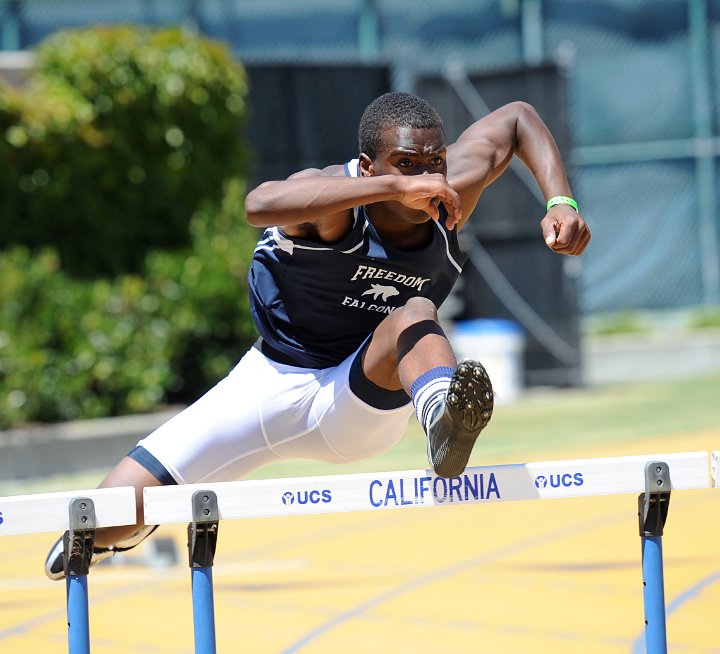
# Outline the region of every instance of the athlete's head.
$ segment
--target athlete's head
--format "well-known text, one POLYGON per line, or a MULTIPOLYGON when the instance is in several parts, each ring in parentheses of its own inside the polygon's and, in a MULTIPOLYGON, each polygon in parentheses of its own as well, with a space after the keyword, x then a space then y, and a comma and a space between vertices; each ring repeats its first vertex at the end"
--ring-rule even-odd
POLYGON ((415 95, 403 92, 390 92, 379 97, 370 104, 363 113, 358 129, 359 151, 367 155, 371 159, 375 159, 379 150, 383 148, 383 134, 389 128, 396 128, 403 127, 415 129, 424 129, 439 128, 444 134, 442 119, 436 110, 425 100, 415 95))

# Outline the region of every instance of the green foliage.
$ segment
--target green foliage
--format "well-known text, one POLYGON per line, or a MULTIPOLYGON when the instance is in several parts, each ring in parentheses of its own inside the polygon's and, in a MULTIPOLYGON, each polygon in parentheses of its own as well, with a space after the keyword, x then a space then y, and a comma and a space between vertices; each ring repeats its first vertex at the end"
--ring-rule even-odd
POLYGON ((709 308, 697 311, 692 313, 690 317, 689 324, 690 328, 695 329, 715 329, 720 328, 720 308, 709 308))
POLYGON ((139 271, 150 248, 188 246, 188 221, 196 210, 219 201, 224 180, 244 174, 247 156, 239 135, 245 114, 245 74, 224 46, 176 29, 155 31, 126 27, 61 32, 49 38, 38 49, 38 62, 30 89, 22 92, 3 90, 0 97, 0 248, 20 243, 34 249, 50 244, 59 251, 64 270, 75 275, 115 274, 139 271))
POLYGON ((593 320, 588 330, 590 335, 599 336, 607 336, 637 334, 649 332, 649 328, 637 313, 630 311, 625 311, 614 314, 607 314, 593 320))
POLYGON ((257 232, 244 221, 244 187, 238 182, 231 182, 227 186, 223 204, 219 212, 205 210, 197 212, 189 225, 194 246, 189 255, 181 253, 154 252, 147 259, 147 281, 162 302, 162 312, 173 322, 170 342, 173 375, 170 381, 168 400, 187 403, 195 399, 229 371, 257 335, 250 315, 247 285, 247 272, 257 239, 257 232))
POLYGON ((0 427, 35 421, 54 421, 150 411, 169 401, 190 402, 226 373, 256 336, 249 316, 246 285, 247 269, 257 234, 240 218, 243 190, 238 182, 229 183, 221 210, 199 210, 191 220, 192 245, 186 252, 153 252, 148 256, 145 275, 122 275, 113 281, 73 279, 62 272, 57 254, 48 249, 33 257, 25 247, 17 247, 0 254, 0 390, 0 427))
POLYGON ((223 46, 178 30, 120 28, 62 32, 45 41, 38 50, 38 66, 29 89, 0 88, 0 335, 0 428, 33 421, 54 421, 150 411, 167 402, 191 402, 226 373, 256 336, 248 311, 246 272, 257 235, 244 221, 245 146, 240 139, 246 89, 244 73, 223 46))
POLYGON ((167 328, 150 309, 152 302, 140 278, 125 277, 112 284, 103 280, 95 282, 74 281, 60 270, 58 256, 49 249, 34 258, 25 248, 17 247, 0 256, 0 273, 4 281, 0 291, 0 394, 4 404, 0 411, 0 427, 27 421, 52 421, 80 417, 96 417, 121 411, 146 410, 161 399, 168 372, 167 328))

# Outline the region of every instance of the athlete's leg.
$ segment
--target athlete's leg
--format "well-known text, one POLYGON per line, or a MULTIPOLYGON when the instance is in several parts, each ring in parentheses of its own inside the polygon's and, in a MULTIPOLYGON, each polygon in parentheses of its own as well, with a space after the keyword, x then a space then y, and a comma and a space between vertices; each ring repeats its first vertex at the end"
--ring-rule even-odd
POLYGON ((99 488, 130 486, 135 488, 137 522, 133 525, 117 526, 96 529, 95 543, 96 547, 107 547, 112 546, 138 533, 144 525, 143 494, 143 488, 147 487, 163 485, 158 479, 149 472, 146 468, 130 457, 124 457, 106 477, 100 484, 99 488))
MULTIPOLYGON (((140 443, 148 443, 149 450, 144 447, 137 447, 117 464, 101 483, 100 488, 130 486, 135 488, 136 521, 133 525, 109 527, 96 530, 93 559, 96 563, 116 553, 136 546, 154 530, 154 525, 144 525, 143 492, 144 487, 199 481, 194 475, 196 471, 192 469, 193 457, 196 451, 211 456, 212 450, 222 450, 218 456, 227 456, 227 450, 219 446, 217 439, 222 432, 235 429, 238 433, 242 432, 242 407, 246 407, 246 413, 257 414, 253 397, 248 397, 246 402, 238 402, 238 398, 243 398, 243 391, 226 378, 199 400, 159 428, 140 443), (230 409, 240 406, 241 411, 232 413, 230 409), (153 454, 153 447, 157 450, 159 454, 153 454), (170 473, 171 469, 175 472, 175 477, 170 473)), ((63 546, 61 537, 51 549, 44 568, 48 577, 55 580, 63 579, 63 546)), ((213 461, 199 461, 198 465, 212 469, 213 461)))
POLYGON ((391 390, 403 389, 410 395, 412 385, 420 376, 429 370, 439 367, 456 368, 456 359, 449 342, 438 322, 437 309, 431 301, 425 298, 417 297, 410 300, 383 320, 374 332, 371 341, 366 349, 363 364, 363 370, 367 378, 378 386, 391 390))
MULTIPOLYGON (((103 487, 131 486, 135 488, 138 517, 136 525, 100 529, 96 535, 96 550, 106 550, 93 557, 95 561, 139 543, 154 527, 143 527, 142 489, 148 486, 238 480, 262 465, 288 458, 311 459, 342 463, 370 456, 391 446, 402 436, 412 410, 403 391, 400 403, 387 410, 367 406, 349 391, 349 370, 355 359, 354 355, 337 367, 319 370, 293 367, 271 361, 256 349, 251 349, 228 376, 196 402, 139 442, 137 447, 113 469, 102 483, 103 487)), ((57 543, 46 562, 46 572, 51 579, 62 579, 62 543, 57 543)))
MULTIPOLYGON (((124 457, 99 485, 100 488, 131 486, 135 487, 136 509, 136 523, 132 525, 98 528, 95 533, 94 550, 91 564, 93 565, 115 554, 135 547, 154 531, 155 526, 145 526, 143 518, 143 487, 162 485, 161 481, 154 476, 144 467, 129 457, 124 457)), ((45 566, 46 575, 53 580, 64 579, 63 558, 63 538, 60 537, 50 551, 46 559, 45 566)))
POLYGON ((493 406, 492 386, 484 368, 478 361, 464 361, 458 366, 450 344, 439 324, 436 308, 432 302, 423 298, 414 298, 404 306, 397 309, 377 327, 366 350, 363 362, 363 371, 368 380, 383 388, 391 390, 402 388, 412 397, 418 419, 428 437, 428 456, 437 474, 447 477, 459 475, 465 468, 476 439, 491 417, 493 406))

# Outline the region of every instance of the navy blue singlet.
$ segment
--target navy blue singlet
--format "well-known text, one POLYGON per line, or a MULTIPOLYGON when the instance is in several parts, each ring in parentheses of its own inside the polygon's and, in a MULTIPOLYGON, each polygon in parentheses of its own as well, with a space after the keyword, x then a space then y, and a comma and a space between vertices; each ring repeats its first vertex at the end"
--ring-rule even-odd
MULTIPOLYGON (((410 251, 393 249, 384 242, 368 218, 362 206, 354 210, 354 223, 349 233, 338 243, 325 244, 285 235, 278 226, 266 229, 255 250, 248 276, 252 317, 262 338, 270 347, 301 367, 325 368, 337 365, 354 352, 386 316, 415 296, 427 297, 439 307, 449 294, 467 258, 459 248, 456 230, 446 230, 444 208, 439 222, 432 222, 435 228, 432 242, 422 249, 410 251)), ((346 176, 358 176, 357 160, 345 165, 346 176)))

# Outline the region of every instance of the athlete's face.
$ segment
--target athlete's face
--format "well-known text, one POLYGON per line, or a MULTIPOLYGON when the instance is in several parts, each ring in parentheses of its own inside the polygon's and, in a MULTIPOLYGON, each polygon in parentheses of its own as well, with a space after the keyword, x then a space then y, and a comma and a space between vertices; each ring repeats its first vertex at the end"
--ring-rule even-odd
MULTIPOLYGON (((407 127, 390 127, 383 131, 381 145, 374 159, 364 154, 360 154, 360 164, 363 176, 388 175, 419 175, 427 173, 439 173, 446 176, 447 172, 445 136, 442 127, 419 129, 407 127)), ((427 222, 430 218, 426 213, 411 209, 396 201, 383 203, 391 213, 405 222, 415 224, 427 222)))
POLYGON ((407 127, 389 127, 382 134, 381 146, 373 160, 366 156, 364 162, 364 174, 375 175, 393 174, 398 175, 416 175, 426 173, 440 173, 446 176, 447 170, 446 157, 447 151, 445 143, 444 131, 441 127, 424 129, 418 129, 407 127))

